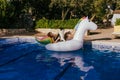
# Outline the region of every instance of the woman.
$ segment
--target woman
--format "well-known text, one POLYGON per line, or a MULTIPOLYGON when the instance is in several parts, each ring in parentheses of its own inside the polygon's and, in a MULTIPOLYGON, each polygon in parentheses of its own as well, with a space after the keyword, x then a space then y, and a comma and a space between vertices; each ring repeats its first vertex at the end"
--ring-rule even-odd
POLYGON ((52 43, 56 43, 56 42, 60 41, 59 33, 58 35, 53 34, 55 33, 50 32, 46 35, 52 39, 52 43))
POLYGON ((72 33, 69 31, 65 33, 64 38, 66 40, 71 40, 73 37, 72 33))

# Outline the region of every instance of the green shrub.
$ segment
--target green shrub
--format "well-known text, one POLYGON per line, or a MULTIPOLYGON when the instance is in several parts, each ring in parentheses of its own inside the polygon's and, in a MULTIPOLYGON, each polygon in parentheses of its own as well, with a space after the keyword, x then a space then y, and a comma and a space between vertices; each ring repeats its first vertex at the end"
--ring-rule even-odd
POLYGON ((72 19, 61 21, 63 20, 49 20, 45 19, 41 19, 37 21, 36 24, 36 28, 53 28, 51 29, 55 28, 53 29, 61 28, 61 27, 66 29, 70 29, 74 28, 77 23, 79 19, 72 19))
POLYGON ((115 23, 116 27, 118 25, 120 25, 120 18, 117 18, 115 23))

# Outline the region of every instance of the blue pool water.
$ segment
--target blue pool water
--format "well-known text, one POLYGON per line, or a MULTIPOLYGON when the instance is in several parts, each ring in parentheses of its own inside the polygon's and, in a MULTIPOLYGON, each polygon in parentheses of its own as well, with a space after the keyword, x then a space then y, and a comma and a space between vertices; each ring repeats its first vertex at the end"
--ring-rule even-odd
POLYGON ((120 53, 111 52, 107 50, 102 51, 93 49, 88 49, 87 46, 77 51, 69 52, 55 52, 46 50, 43 46, 39 45, 38 43, 33 40, 34 41, 28 41, 29 39, 24 40, 20 39, 1 39, 0 42, 3 44, 1 45, 0 46, 0 80, 120 80, 120 53))

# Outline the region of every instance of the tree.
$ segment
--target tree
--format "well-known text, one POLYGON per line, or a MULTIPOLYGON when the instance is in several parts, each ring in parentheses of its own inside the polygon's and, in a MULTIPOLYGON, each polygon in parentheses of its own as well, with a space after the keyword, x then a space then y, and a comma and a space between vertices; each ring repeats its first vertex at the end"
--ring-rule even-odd
POLYGON ((61 12, 61 19, 64 20, 72 8, 74 7, 77 0, 51 0, 50 8, 54 7, 55 6, 59 7, 61 12))
POLYGON ((116 0, 115 3, 116 1, 116 9, 120 9, 120 0, 116 0))
POLYGON ((6 0, 0 0, 0 27, 7 27, 8 24, 9 26, 9 22, 12 22, 12 18, 14 15, 14 9, 13 5, 9 4, 11 3, 6 0))

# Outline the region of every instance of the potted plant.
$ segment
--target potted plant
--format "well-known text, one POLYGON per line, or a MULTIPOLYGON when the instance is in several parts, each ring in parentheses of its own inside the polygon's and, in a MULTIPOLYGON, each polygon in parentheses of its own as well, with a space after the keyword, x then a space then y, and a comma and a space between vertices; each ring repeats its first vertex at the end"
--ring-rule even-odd
POLYGON ((117 18, 115 23, 113 35, 116 37, 114 38, 119 37, 120 37, 120 18, 117 18))

